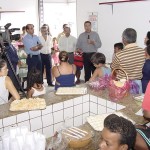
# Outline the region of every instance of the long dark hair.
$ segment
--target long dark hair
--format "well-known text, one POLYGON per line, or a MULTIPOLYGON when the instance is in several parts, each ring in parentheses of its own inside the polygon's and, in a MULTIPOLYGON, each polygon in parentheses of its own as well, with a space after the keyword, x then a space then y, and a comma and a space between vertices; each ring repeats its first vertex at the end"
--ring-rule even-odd
POLYGON ((2 68, 7 64, 5 60, 1 59, 0 60, 0 72, 2 68))
POLYGON ((29 90, 35 85, 33 84, 37 84, 38 87, 39 84, 43 84, 41 72, 35 68, 32 68, 28 75, 27 80, 27 90, 29 90))

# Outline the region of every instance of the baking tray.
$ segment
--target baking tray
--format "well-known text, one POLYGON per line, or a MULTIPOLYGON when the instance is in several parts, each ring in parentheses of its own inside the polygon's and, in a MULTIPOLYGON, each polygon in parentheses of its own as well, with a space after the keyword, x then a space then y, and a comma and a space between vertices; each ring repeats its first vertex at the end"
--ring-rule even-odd
POLYGON ((62 87, 58 88, 55 94, 58 95, 80 95, 87 94, 87 88, 85 87, 62 87))

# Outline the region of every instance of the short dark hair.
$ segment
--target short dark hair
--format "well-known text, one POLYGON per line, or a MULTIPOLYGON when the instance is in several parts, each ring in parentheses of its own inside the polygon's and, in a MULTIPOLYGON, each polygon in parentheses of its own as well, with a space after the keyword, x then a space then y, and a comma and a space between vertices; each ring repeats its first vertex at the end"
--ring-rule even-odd
POLYGON ((67 25, 69 24, 63 24, 63 30, 67 25))
POLYGON ((122 50, 123 48, 123 43, 119 42, 121 43, 116 43, 114 44, 114 48, 116 48, 117 46, 117 48, 122 50))
POLYGON ((7 64, 5 60, 4 59, 0 59, 0 72, 2 68, 7 64))
POLYGON ((135 29, 131 28, 128 28, 124 30, 122 36, 125 41, 129 44, 131 43, 135 43, 137 38, 137 31, 136 33, 135 29))
POLYGON ((136 131, 135 127, 132 123, 132 122, 122 117, 120 117, 115 114, 110 114, 112 115, 107 116, 104 121, 104 127, 108 129, 110 131, 114 133, 119 133, 120 135, 120 142, 121 146, 123 144, 127 144, 128 146, 128 150, 131 150, 129 149, 134 148, 136 137, 136 131))
POLYGON ((150 56, 150 46, 149 44, 146 48, 146 51, 149 56, 150 56))
POLYGON ((26 30, 26 26, 23 26, 22 28, 22 32, 24 30, 26 30))
POLYGON ((91 62, 94 64, 98 65, 99 64, 105 64, 106 60, 106 58, 104 54, 102 53, 96 52, 98 53, 94 53, 91 58, 91 62))
POLYGON ((29 28, 29 26, 33 26, 34 28, 34 25, 32 24, 27 24, 26 26, 26 30, 30 29, 29 28))
POLYGON ((59 54, 59 58, 61 62, 67 62, 69 57, 68 58, 68 53, 65 51, 61 51, 59 54))
POLYGON ((87 23, 89 23, 91 26, 91 22, 90 21, 86 21, 85 20, 84 25, 87 23))

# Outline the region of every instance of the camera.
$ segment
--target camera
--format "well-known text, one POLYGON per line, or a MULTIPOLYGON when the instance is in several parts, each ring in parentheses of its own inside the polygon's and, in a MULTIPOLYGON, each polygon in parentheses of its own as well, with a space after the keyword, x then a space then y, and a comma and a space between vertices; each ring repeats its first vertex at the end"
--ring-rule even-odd
POLYGON ((7 23, 4 27, 4 29, 1 29, 0 32, 0 42, 3 43, 4 47, 6 43, 7 45, 9 43, 10 44, 12 40, 15 40, 16 41, 20 39, 20 34, 12 34, 14 31, 19 30, 21 29, 19 28, 15 28, 9 29, 9 28, 11 25, 11 23, 7 23))

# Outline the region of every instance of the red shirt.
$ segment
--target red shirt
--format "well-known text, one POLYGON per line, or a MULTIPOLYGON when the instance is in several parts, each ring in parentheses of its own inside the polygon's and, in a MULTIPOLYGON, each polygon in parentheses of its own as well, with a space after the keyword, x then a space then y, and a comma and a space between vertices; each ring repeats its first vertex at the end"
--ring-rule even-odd
POLYGON ((144 98, 142 105, 143 110, 145 110, 150 111, 150 81, 147 86, 144 98))

